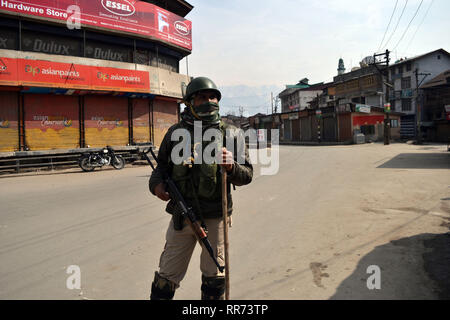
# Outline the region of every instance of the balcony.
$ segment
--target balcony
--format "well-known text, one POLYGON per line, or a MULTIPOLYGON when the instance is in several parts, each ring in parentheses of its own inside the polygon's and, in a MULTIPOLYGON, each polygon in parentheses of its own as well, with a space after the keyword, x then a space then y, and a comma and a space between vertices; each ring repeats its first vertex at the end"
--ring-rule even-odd
POLYGON ((411 98, 413 95, 413 90, 411 89, 402 89, 401 92, 401 98, 411 98))

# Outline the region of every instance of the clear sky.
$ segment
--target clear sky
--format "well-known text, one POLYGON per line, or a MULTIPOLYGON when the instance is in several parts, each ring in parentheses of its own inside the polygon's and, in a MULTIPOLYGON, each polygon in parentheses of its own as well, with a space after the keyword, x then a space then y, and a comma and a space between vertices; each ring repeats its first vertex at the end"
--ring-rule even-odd
MULTIPOLYGON (((246 85, 250 86, 295 84, 304 77, 310 78, 310 83, 331 81, 337 73, 338 61, 342 56, 347 72, 365 57, 371 55, 378 50, 396 4, 397 6, 385 38, 384 43, 390 38, 387 48, 392 51, 393 58, 409 57, 442 48, 450 51, 450 0, 374 0, 324 0, 320 1, 308 0, 186 0, 195 7, 186 17, 193 23, 193 52, 188 58, 189 76, 208 76, 220 86, 246 85), (400 40, 421 3, 421 6, 404 37, 400 40), (405 7, 402 18, 398 19, 405 7), (398 23, 396 31, 392 33, 398 23)), ((180 73, 186 73, 186 58, 180 62, 180 73)), ((387 49, 383 44, 380 51, 387 49)))

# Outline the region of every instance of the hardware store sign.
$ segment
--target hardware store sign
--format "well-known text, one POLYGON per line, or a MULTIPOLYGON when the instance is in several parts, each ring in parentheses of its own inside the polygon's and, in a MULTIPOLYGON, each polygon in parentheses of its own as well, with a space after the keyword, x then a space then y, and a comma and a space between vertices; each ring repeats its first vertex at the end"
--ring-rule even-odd
POLYGON ((0 0, 0 12, 25 16, 31 16, 65 22, 70 19, 73 13, 68 13, 67 10, 70 6, 75 5, 79 7, 81 11, 80 21, 81 25, 136 34, 143 36, 152 37, 192 51, 192 22, 181 17, 147 2, 131 0, 19 0, 0 0))

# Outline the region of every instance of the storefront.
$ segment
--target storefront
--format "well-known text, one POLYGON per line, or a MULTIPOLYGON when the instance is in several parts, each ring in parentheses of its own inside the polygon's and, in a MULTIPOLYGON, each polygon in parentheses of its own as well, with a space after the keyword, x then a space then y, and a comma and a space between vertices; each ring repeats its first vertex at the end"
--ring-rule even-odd
POLYGON ((19 149, 19 126, 18 117, 19 119, 18 110, 18 101, 19 97, 17 92, 0 91, 0 152, 9 152, 14 151, 19 149))
POLYGON ((79 147, 80 139, 79 100, 77 96, 50 95, 46 94, 23 94, 25 139, 28 150, 68 149, 79 147))
POLYGON ((120 97, 100 96, 84 96, 84 116, 85 138, 85 144, 90 147, 103 147, 107 145, 114 146, 123 146, 129 144, 128 109, 128 99, 120 97))
MULTIPOLYGON (((67 29, 66 19, 55 16, 48 16, 45 8, 50 7, 62 13, 66 13, 65 1, 27 1, 29 7, 37 8, 32 12, 25 12, 22 5, 1 7, 0 34, 2 42, 0 49, 0 152, 28 151, 113 146, 126 146, 152 143, 158 147, 168 128, 179 121, 179 104, 182 98, 181 87, 191 79, 179 73, 179 61, 192 52, 191 22, 183 18, 192 7, 186 3, 172 2, 177 13, 170 12, 147 2, 134 1, 134 14, 125 19, 118 12, 109 12, 102 1, 80 0, 82 28, 67 29), (154 27, 154 15, 161 17, 157 22, 167 26, 158 32, 154 27), (118 18, 115 25, 104 23, 106 15, 118 18), (140 24, 131 23, 132 19, 140 20, 140 24)), ((11 0, 11 4, 20 2, 11 0)))

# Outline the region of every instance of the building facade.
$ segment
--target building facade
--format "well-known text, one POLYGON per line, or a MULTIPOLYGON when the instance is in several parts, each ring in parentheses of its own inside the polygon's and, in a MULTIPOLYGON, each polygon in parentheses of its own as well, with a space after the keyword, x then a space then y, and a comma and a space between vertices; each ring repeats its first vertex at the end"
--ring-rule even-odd
POLYGON ((419 88, 424 92, 422 119, 419 129, 424 135, 425 140, 429 141, 450 143, 450 68, 424 84, 419 88))
POLYGON ((389 71, 389 79, 394 88, 390 92, 390 96, 391 110, 403 113, 401 133, 404 138, 411 138, 416 136, 419 121, 424 121, 423 114, 419 111, 424 104, 424 91, 420 89, 420 85, 432 79, 440 74, 444 71, 450 69, 450 54, 442 48, 428 53, 411 58, 400 59, 390 66, 389 71))
POLYGON ((308 107, 310 102, 315 98, 322 93, 323 87, 323 83, 311 85, 308 84, 309 80, 305 78, 295 85, 289 85, 278 95, 281 100, 282 112, 297 111, 304 110, 308 107))
POLYGON ((182 98, 181 87, 189 82, 189 77, 179 73, 179 61, 192 51, 191 22, 184 18, 193 7, 185 1, 95 1, 81 0, 77 1, 80 11, 70 7, 71 1, 63 0, 9 0, 0 3, 0 152, 7 152, 113 146, 128 146, 153 143, 158 146, 168 128, 177 122, 179 117, 179 105, 182 98))

